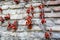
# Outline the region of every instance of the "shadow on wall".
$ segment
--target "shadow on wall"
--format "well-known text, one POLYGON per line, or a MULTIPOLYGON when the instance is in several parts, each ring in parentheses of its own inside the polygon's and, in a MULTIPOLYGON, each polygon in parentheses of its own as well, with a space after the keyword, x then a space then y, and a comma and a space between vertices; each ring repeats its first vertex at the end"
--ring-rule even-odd
POLYGON ((4 0, 0 0, 1 1, 6 1, 4 0))

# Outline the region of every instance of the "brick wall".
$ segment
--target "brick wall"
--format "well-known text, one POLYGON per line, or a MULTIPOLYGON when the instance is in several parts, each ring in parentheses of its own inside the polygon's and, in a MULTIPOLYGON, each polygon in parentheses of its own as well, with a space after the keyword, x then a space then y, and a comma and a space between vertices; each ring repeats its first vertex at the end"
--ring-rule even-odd
MULTIPOLYGON (((41 21, 41 19, 39 19, 39 14, 41 14, 39 13, 41 11, 37 6, 41 4, 41 1, 35 2, 34 1, 30 2, 27 4, 25 2, 21 2, 20 3, 16 5, 13 1, 8 1, 8 2, 0 2, 0 6, 3 9, 3 12, 2 13, 0 13, 0 16, 4 17, 5 15, 9 13, 11 16, 10 16, 10 20, 9 20, 10 22, 13 23, 14 20, 18 20, 18 24, 19 25, 17 31, 13 33, 13 32, 7 30, 8 21, 5 21, 0 28, 1 31, 0 31, 2 35, 1 40, 5 40, 5 39, 8 40, 8 39, 5 38, 9 36, 10 40, 12 39, 17 40, 20 38, 20 39, 26 39, 26 40, 39 40, 44 37, 44 33, 41 31, 41 26, 43 26, 43 25, 40 25, 40 21, 41 21), (32 4, 32 6, 34 6, 34 12, 36 12, 34 13, 34 16, 32 20, 32 24, 33 24, 33 26, 31 30, 28 30, 26 25, 25 25, 26 24, 26 20, 25 20, 28 14, 26 13, 27 8, 32 4), (16 39, 13 38, 13 35, 16 39)), ((60 31, 60 27, 59 27, 60 26, 60 6, 59 6, 60 5, 59 0, 58 1, 53 1, 53 2, 52 1, 48 1, 45 3, 45 8, 44 8, 44 11, 45 11, 45 17, 47 22, 46 22, 46 27, 48 31, 51 27, 53 31, 53 37, 57 37, 58 38, 59 36, 58 36, 60 33, 59 32, 60 31), (53 3, 53 2, 55 2, 53 3), (49 6, 47 7, 47 6, 49 6), (48 4, 48 5, 47 5, 48 4), (57 33, 58 32, 58 33, 57 33)))

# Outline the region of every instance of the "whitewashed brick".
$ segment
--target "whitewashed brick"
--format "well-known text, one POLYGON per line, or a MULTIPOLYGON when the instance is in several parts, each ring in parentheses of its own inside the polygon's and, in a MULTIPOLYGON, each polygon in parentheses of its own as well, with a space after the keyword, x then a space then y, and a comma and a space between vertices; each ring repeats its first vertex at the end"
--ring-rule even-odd
POLYGON ((18 31, 25 31, 26 30, 26 26, 18 26, 17 32, 18 31))
POLYGON ((30 7, 31 4, 27 4, 27 5, 24 6, 26 7, 30 7))
POLYGON ((52 26, 55 27, 60 27, 60 25, 54 25, 56 26, 52 26))
POLYGON ((56 24, 60 24, 60 19, 58 19, 56 20, 55 21, 56 24))
POLYGON ((56 38, 60 38, 59 34, 60 36, 60 33, 55 33, 57 32, 53 33, 53 36, 51 37, 56 38))
POLYGON ((20 32, 22 33, 18 33, 17 36, 21 37, 23 39, 27 37, 28 37, 28 32, 20 32))
POLYGON ((16 9, 17 14, 21 14, 20 13, 24 14, 25 13, 26 15, 26 9, 16 9))
POLYGON ((38 27, 40 26, 36 26, 34 25, 32 29, 33 30, 42 30, 38 27))
POLYGON ((21 6, 17 5, 10 5, 9 8, 13 8, 11 9, 15 8, 19 8, 21 6))
POLYGON ((56 7, 54 7, 53 10, 58 11, 60 10, 60 6, 56 7))
POLYGON ((19 12, 21 13, 25 13, 26 15, 26 9, 23 9, 19 12), (22 12, 22 10, 23 10, 23 11, 22 12))
POLYGON ((11 19, 16 19, 18 15, 11 15, 11 19))
POLYGON ((7 13, 12 14, 16 14, 16 10, 15 10, 7 9, 9 10, 5 10, 4 9, 3 14, 9 14, 7 13))
POLYGON ((48 27, 52 27, 55 26, 55 23, 50 19, 51 20, 47 19, 46 20, 46 24, 48 27))
MULTIPOLYGON (((15 36, 17 36, 23 38, 30 37, 34 37, 35 35, 33 35, 37 33, 35 32, 23 32, 19 33, 15 32, 14 33, 10 32, 0 32, 5 35, 2 36, 8 35, 15 36)), ((60 38, 59 34, 60 36, 60 33, 54 33, 54 31, 52 37, 54 38, 58 37, 56 38, 60 38)), ((44 33, 41 32, 36 35, 36 37, 38 35, 42 38, 44 38, 44 33)), ((34 39, 36 39, 35 37, 34 39)))
POLYGON ((47 4, 50 5, 58 4, 58 1, 47 1, 47 4))
POLYGON ((11 19, 22 19, 26 17, 28 15, 26 14, 22 14, 18 15, 20 14, 14 14, 16 15, 11 15, 11 19))
POLYGON ((5 21, 2 25, 2 27, 7 27, 8 25, 8 21, 5 21))
POLYGON ((34 17, 39 17, 40 13, 36 13, 35 15, 34 13, 34 17))
POLYGON ((59 13, 47 13, 46 12, 45 17, 60 17, 59 15, 60 15, 59 13))
POLYGON ((20 2, 24 2, 24 0, 20 0, 20 2))
POLYGON ((12 14, 16 14, 16 10, 8 10, 8 13, 12 14))
POLYGON ((26 18, 28 14, 26 13, 24 14, 22 14, 22 18, 26 18))
POLYGON ((14 14, 16 15, 11 15, 11 19, 22 19, 22 14, 18 15, 19 14, 14 14))
POLYGON ((3 10, 3 14, 8 14, 7 10, 3 10))
POLYGON ((17 5, 11 5, 8 7, 13 8, 19 8, 24 7, 25 3, 21 3, 17 5))
POLYGON ((56 0, 58 1, 59 4, 60 2, 60 0, 56 0))
POLYGON ((31 5, 36 7, 40 5, 42 3, 31 3, 33 4, 31 5))
POLYGON ((40 12, 41 10, 37 7, 38 8, 34 8, 34 12, 40 12))
POLYGON ((46 8, 45 6, 44 11, 51 11, 51 8, 46 8))
POLYGON ((33 0, 31 1, 36 3, 37 2, 41 2, 41 0, 35 1, 37 0, 33 0))
POLYGON ((19 3, 20 7, 24 7, 25 5, 25 3, 20 3, 20 5, 19 3))
POLYGON ((30 5, 34 6, 35 7, 39 6, 41 3, 31 3, 33 4, 28 4, 24 6, 26 7, 30 7, 30 5))
MULTIPOLYGON (((37 6, 35 9, 34 7, 34 12, 37 13, 41 11, 37 6)), ((51 11, 51 8, 46 8, 45 6, 44 11, 48 11, 46 12, 51 11)))
POLYGON ((18 24, 21 25, 26 25, 26 20, 22 20, 18 21, 18 24))
POLYGON ((19 14, 20 14, 20 9, 16 9, 16 13, 19 14))
POLYGON ((16 5, 10 5, 9 8, 16 8, 16 5))
POLYGON ((2 23, 0 20, 0 27, 2 23))
POLYGON ((4 5, 0 8, 4 9, 8 9, 9 5, 4 5))
POLYGON ((38 2, 36 0, 32 0, 32 2, 38 2))
MULTIPOLYGON (((59 15, 60 15, 59 13, 45 13, 45 17, 60 17, 59 15)), ((40 13, 36 13, 35 12, 34 17, 39 17, 40 13)))
MULTIPOLYGON (((46 25, 50 27, 54 26, 55 24, 52 20, 46 19, 46 25)), ((41 24, 41 19, 32 19, 32 24, 39 24, 37 25, 41 24)))
POLYGON ((30 32, 28 33, 29 37, 34 38, 34 40, 35 40, 35 38, 41 39, 40 38, 43 38, 44 37, 44 33, 41 32, 38 32, 36 31, 36 32, 30 32), (40 37, 40 38, 39 37, 40 37))
POLYGON ((56 27, 58 26, 54 27, 47 27, 47 29, 53 28, 51 29, 54 31, 60 31, 60 27, 56 27))
POLYGON ((0 16, 4 17, 6 15, 0 15, 0 16))
POLYGON ((32 24, 40 24, 40 21, 42 20, 38 19, 32 19, 32 24))
MULTIPOLYGON (((27 26, 19 26, 17 31, 25 31, 26 30, 27 32, 27 26)), ((41 28, 39 26, 33 25, 31 30, 41 30, 41 28)))
POLYGON ((5 5, 12 5, 11 1, 7 2, 4 2, 5 5))
MULTIPOLYGON (((52 31, 60 31, 60 28, 59 25, 53 26, 53 27, 46 27, 47 30, 50 30, 50 28, 52 28, 52 31), (57 27, 58 26, 58 27, 57 27)), ((33 27, 32 30, 41 30, 41 28, 40 27, 35 25, 33 27)))
POLYGON ((5 36, 4 37, 9 35, 12 36, 17 36, 16 32, 14 32, 14 33, 10 31, 11 32, 5 31, 2 32, 3 35, 1 36, 5 36))
POLYGON ((44 15, 46 16, 44 17, 54 17, 55 15, 56 14, 48 13, 44 15))

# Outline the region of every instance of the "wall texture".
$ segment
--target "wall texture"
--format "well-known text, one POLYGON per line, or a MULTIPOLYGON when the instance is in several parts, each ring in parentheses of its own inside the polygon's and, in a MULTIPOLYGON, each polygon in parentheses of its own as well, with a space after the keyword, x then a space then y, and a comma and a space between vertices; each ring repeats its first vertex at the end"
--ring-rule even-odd
POLYGON ((40 21, 41 23, 41 19, 39 19, 39 15, 41 10, 36 6, 38 6, 42 3, 41 2, 40 0, 36 1, 33 1, 33 0, 30 2, 26 4, 23 0, 20 0, 20 3, 19 4, 15 4, 15 2, 13 1, 0 2, 0 8, 4 9, 3 10, 2 14, 1 12, 0 15, 0 16, 4 17, 5 15, 9 13, 11 16, 10 15, 10 20, 9 20, 12 24, 14 20, 18 20, 18 26, 19 24, 17 31, 16 32, 12 32, 7 30, 8 21, 5 21, 0 28, 0 32, 2 33, 0 33, 2 37, 0 39, 3 40, 8 40, 10 37, 10 40, 14 40, 12 39, 17 40, 19 39, 24 40, 39 40, 44 37, 44 33, 40 30, 44 27, 48 28, 47 29, 47 30, 51 28, 52 28, 53 32, 52 31, 53 35, 52 38, 60 38, 59 33, 60 35, 59 31, 60 33, 60 4, 59 0, 55 1, 47 1, 45 4, 44 10, 45 12, 45 16, 47 23, 46 21, 46 26, 41 25, 40 21), (33 16, 32 22, 33 26, 31 30, 28 30, 26 24, 25 26, 26 22, 26 18, 28 14, 26 12, 27 8, 31 5, 34 6, 34 18, 33 16))

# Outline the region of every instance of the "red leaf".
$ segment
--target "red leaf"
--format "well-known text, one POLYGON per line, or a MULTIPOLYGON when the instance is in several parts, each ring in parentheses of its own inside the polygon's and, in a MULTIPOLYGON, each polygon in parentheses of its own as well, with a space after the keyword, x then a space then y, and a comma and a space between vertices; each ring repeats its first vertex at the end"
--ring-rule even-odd
POLYGON ((47 32, 45 32, 45 38, 48 39, 50 38, 50 34, 47 32))
POLYGON ((4 20, 2 16, 0 16, 0 20, 3 24, 4 22, 4 20))
POLYGON ((16 19, 13 24, 16 26, 18 26, 18 21, 16 19))
POLYGON ((26 25, 30 25, 32 22, 31 20, 26 20, 26 25))
POLYGON ((8 26, 7 29, 10 30, 11 28, 11 24, 12 23, 8 22, 8 26))
POLYGON ((46 23, 46 21, 44 17, 41 21, 42 24, 46 23))
POLYGON ((10 18, 10 14, 8 14, 5 16, 5 20, 9 20, 10 18))
POLYGON ((25 19, 27 20, 31 20, 32 18, 32 16, 29 16, 25 19))
POLYGON ((28 15, 30 12, 30 8, 28 8, 27 11, 28 15))
POLYGON ((16 26, 13 24, 11 25, 12 29, 16 31, 17 30, 17 26, 16 26))
POLYGON ((19 0, 15 0, 13 1, 17 4, 19 4, 19 0))
POLYGON ((1 7, 0 10, 1 13, 3 11, 1 7))
POLYGON ((41 9, 44 8, 44 4, 42 4, 38 6, 40 10, 41 9))
POLYGON ((44 13, 40 13, 40 17, 41 19, 46 15, 44 13))
POLYGON ((32 29, 32 25, 31 23, 28 27, 28 29, 32 29))
POLYGON ((31 5, 30 7, 33 12, 34 8, 34 7, 31 5))

